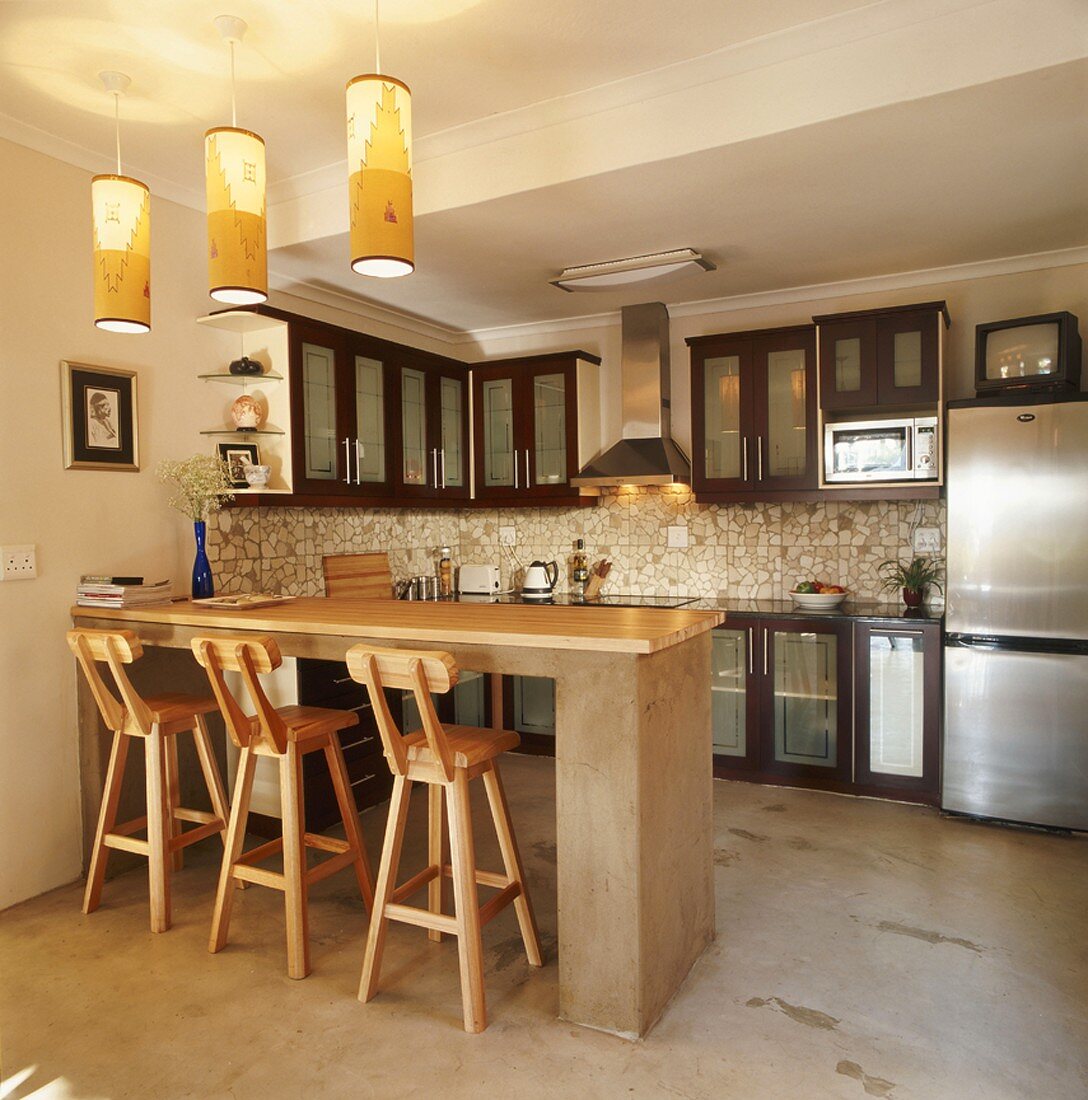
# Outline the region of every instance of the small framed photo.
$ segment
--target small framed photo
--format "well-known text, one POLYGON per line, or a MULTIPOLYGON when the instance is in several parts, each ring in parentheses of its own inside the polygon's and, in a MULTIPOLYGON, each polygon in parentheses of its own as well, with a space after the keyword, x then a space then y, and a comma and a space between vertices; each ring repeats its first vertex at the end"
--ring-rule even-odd
POLYGON ((229 476, 232 487, 244 489, 249 487, 245 474, 246 467, 250 465, 260 465, 259 449, 256 443, 230 443, 217 443, 219 457, 229 466, 229 476))
POLYGON ((85 469, 139 471, 137 376, 133 371, 61 361, 61 372, 64 460, 66 469, 85 469))

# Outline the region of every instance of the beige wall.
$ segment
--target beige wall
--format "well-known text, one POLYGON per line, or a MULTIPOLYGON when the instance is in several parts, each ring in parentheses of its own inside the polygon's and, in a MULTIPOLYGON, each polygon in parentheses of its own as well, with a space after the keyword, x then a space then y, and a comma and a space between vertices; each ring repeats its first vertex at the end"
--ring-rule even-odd
POLYGON ((198 449, 202 392, 196 368, 228 358, 237 341, 192 323, 208 306, 201 215, 161 199, 152 199, 152 333, 120 336, 93 328, 89 173, 0 140, 0 204, 7 260, 0 268, 0 376, 4 401, 0 451, 0 544, 36 543, 39 575, 36 580, 0 583, 0 908, 77 877, 80 871, 80 822, 73 664, 63 639, 80 572, 106 570, 175 578, 184 590, 190 565, 191 528, 170 510, 153 470, 162 458, 187 456, 198 449), (142 471, 135 473, 63 470, 59 362, 63 359, 137 370, 142 471))

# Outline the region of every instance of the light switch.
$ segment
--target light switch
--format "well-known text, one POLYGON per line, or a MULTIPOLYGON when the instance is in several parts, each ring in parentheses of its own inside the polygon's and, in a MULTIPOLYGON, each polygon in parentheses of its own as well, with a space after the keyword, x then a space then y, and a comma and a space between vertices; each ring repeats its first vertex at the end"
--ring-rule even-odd
POLYGON ((685 548, 689 546, 688 529, 687 525, 670 525, 667 529, 667 544, 669 548, 685 548))

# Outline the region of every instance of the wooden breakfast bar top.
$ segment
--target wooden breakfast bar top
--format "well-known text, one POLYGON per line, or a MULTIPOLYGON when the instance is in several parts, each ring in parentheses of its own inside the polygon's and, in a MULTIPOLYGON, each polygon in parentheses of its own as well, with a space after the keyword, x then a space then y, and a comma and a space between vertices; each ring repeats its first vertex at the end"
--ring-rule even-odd
POLYGON ((505 646, 649 654, 674 646, 721 623, 725 615, 718 611, 511 604, 309 597, 251 610, 225 610, 195 605, 190 601, 120 609, 72 607, 72 617, 103 619, 129 624, 150 623, 274 634, 279 632, 375 639, 403 639, 431 643, 480 643, 505 646))
MULTIPOLYGON (((177 691, 198 672, 189 644, 195 635, 258 634, 273 636, 285 657, 342 660, 355 643, 449 651, 461 669, 552 678, 555 683, 559 1015, 566 1020, 630 1037, 643 1036, 659 1017, 714 934, 712 768, 710 708, 711 630, 725 618, 720 611, 314 598, 300 598, 278 605, 235 611, 194 606, 189 602, 120 609, 73 607, 73 619, 81 627, 135 630, 146 648, 140 663, 147 690, 177 691)), ((85 828, 97 818, 105 760, 96 707, 81 683, 79 708, 85 828)))

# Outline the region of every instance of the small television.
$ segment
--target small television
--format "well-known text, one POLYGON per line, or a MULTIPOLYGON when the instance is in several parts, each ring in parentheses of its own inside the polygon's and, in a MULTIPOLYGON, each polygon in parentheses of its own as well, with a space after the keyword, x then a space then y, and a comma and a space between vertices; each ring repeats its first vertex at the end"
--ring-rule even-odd
POLYGON ((1050 390, 1079 389, 1082 351, 1077 317, 1068 311, 987 323, 976 326, 976 392, 979 397, 1004 392, 1041 392, 1050 390))

